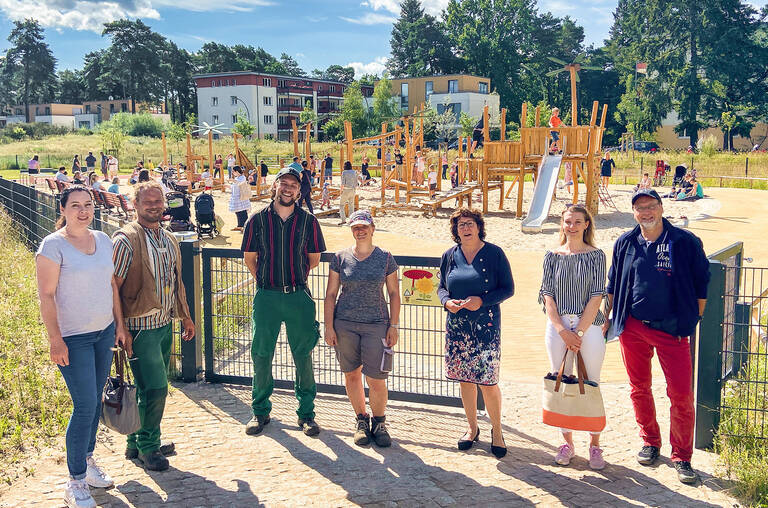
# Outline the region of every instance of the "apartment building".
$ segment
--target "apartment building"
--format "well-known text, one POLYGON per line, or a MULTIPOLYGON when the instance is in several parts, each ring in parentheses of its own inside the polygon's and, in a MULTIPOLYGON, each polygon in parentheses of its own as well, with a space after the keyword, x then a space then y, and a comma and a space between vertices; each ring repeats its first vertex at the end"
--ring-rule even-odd
POLYGON ((450 108, 456 116, 456 126, 458 130, 460 113, 464 112, 478 120, 482 116, 484 106, 488 105, 494 117, 500 109, 499 95, 490 93, 491 89, 490 78, 476 76, 465 74, 456 75, 445 75, 391 79, 392 93, 403 112, 410 112, 422 104, 427 104, 441 115, 446 108, 450 108))
MULTIPOLYGON (((287 141, 292 139, 292 119, 299 123, 300 114, 307 104, 319 116, 318 125, 313 125, 313 134, 316 139, 322 139, 323 133, 322 126, 333 116, 339 114, 347 84, 334 81, 243 71, 206 74, 193 76, 197 89, 199 122, 205 121, 212 125, 219 124, 230 130, 236 122, 238 113, 244 114, 255 128, 254 135, 260 138, 270 137, 287 141)), ((362 86, 362 92, 369 108, 372 104, 373 86, 362 86)), ((299 133, 299 140, 304 141, 304 131, 299 133)))
MULTIPOLYGON (((54 103, 40 104, 30 104, 29 109, 29 122, 48 123, 73 129, 85 128, 92 129, 100 122, 108 120, 113 114, 121 112, 132 112, 134 103, 133 99, 123 99, 119 100, 86 101, 82 104, 58 104, 54 103)), ((8 124, 25 122, 25 108, 22 104, 6 107, 5 115, 0 116, 0 128, 8 124)), ((153 104, 141 102, 136 102, 136 112, 149 113, 166 121, 170 121, 169 115, 165 113, 165 104, 153 104)))

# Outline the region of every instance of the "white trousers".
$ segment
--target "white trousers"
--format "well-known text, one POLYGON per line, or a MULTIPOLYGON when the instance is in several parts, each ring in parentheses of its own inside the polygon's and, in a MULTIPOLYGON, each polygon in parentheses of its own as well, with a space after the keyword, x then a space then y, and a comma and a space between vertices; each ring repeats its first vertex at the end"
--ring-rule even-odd
MULTIPOLYGON (((606 348, 605 340, 600 326, 591 325, 583 334, 580 352, 583 359, 589 380, 599 383, 601 370, 604 359, 606 348)), ((567 346, 552 323, 548 321, 545 330, 545 343, 550 363, 550 372, 557 373, 567 350, 567 346)), ((575 331, 580 319, 577 315, 561 315, 562 323, 567 329, 575 331)), ((571 352, 566 361, 564 375, 571 375, 575 370, 574 365, 577 356, 571 352)), ((560 429, 564 432, 573 432, 568 429, 560 429)), ((591 434, 599 434, 598 431, 591 434)))
POLYGON ((345 189, 341 192, 340 197, 340 217, 342 222, 346 222, 347 216, 345 213, 345 205, 349 205, 349 215, 351 215, 354 210, 355 188, 345 189))

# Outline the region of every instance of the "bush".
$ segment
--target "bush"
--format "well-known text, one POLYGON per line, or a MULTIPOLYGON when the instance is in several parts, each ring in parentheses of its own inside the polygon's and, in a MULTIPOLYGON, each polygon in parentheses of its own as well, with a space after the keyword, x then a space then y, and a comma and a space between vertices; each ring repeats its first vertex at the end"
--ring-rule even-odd
POLYGON ((71 130, 66 127, 53 125, 46 123, 19 123, 9 125, 3 130, 1 135, 9 137, 18 140, 22 139, 26 136, 32 139, 41 139, 47 136, 58 135, 62 135, 67 133, 71 130))
POLYGON ((718 144, 716 140, 713 136, 707 136, 702 139, 700 153, 710 158, 716 154, 718 144))
POLYGON ((25 138, 26 136, 26 132, 23 128, 19 127, 15 127, 9 130, 11 131, 8 133, 9 137, 10 137, 15 140, 21 140, 25 138))
POLYGON ((105 130, 118 130, 124 134, 130 136, 145 136, 159 138, 167 125, 161 119, 148 114, 116 113, 107 121, 98 125, 97 132, 105 130))

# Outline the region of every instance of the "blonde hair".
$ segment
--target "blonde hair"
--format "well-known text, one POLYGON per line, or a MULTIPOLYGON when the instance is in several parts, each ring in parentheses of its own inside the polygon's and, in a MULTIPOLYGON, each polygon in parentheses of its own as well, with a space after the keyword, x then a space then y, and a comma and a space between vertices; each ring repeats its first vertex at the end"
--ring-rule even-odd
POLYGON ((583 233, 583 239, 584 243, 595 248, 594 239, 594 222, 591 214, 583 205, 574 205, 566 208, 561 215, 561 224, 559 237, 560 245, 564 245, 567 240, 563 228, 563 221, 565 213, 571 212, 572 213, 581 213, 588 223, 587 227, 583 233))

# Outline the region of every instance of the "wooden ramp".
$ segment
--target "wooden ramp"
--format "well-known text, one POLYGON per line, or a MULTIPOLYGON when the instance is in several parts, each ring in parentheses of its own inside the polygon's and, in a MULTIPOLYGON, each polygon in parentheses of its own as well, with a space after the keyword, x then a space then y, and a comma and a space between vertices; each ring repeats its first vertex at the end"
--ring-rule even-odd
POLYGON ((435 197, 425 200, 420 202, 421 208, 425 211, 430 211, 434 217, 438 208, 441 208, 444 203, 450 200, 457 200, 457 206, 462 207, 466 199, 467 206, 471 206, 472 200, 472 193, 477 190, 482 191, 482 185, 478 184, 460 186, 445 192, 436 193, 435 197))

